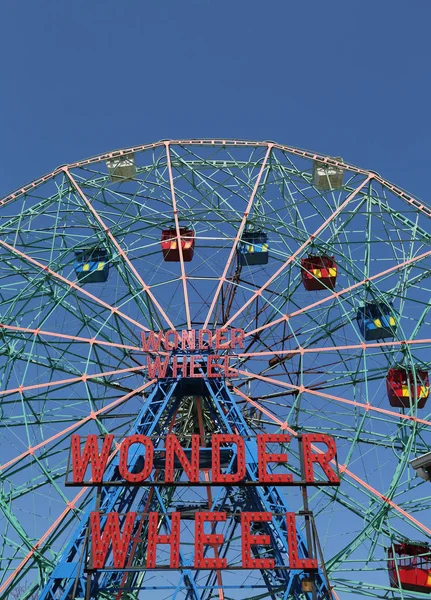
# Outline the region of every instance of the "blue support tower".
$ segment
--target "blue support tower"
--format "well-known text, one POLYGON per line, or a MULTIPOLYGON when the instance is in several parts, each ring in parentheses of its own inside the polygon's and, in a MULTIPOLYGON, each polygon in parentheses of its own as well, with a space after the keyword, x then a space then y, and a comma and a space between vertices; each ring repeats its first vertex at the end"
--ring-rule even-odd
MULTIPOLYGON (((210 600, 220 587, 220 572, 193 570, 189 552, 180 550, 180 570, 170 572, 169 585, 154 585, 156 572, 144 570, 144 560, 147 550, 147 525, 143 515, 149 512, 159 512, 159 533, 169 534, 171 530, 171 512, 184 509, 178 505, 175 485, 151 486, 114 485, 115 480, 121 482, 118 453, 107 468, 104 479, 112 484, 93 488, 80 522, 38 600, 106 599, 117 598, 124 600, 152 597, 156 590, 164 590, 164 599, 171 593, 172 598, 191 600, 210 600), (130 542, 129 555, 133 557, 132 563, 123 569, 114 569, 112 552, 108 551, 105 567, 91 572, 89 529, 90 513, 95 510, 105 513, 114 512, 120 513, 120 523, 124 522, 124 513, 132 511, 138 515, 130 542), (177 582, 172 583, 173 574, 177 582)), ((205 433, 238 434, 245 441, 247 480, 258 481, 257 446, 255 438, 224 378, 207 378, 203 365, 201 366, 202 379, 171 377, 158 380, 149 396, 143 400, 142 407, 129 434, 142 434, 151 438, 155 448, 160 447, 168 433, 197 434, 205 427, 205 433), (187 432, 184 423, 184 414, 188 419, 187 432)), ((303 591, 302 582, 307 573, 276 567, 289 563, 287 524, 284 516, 289 510, 284 496, 275 485, 213 487, 208 496, 205 510, 226 512, 232 517, 226 521, 224 535, 228 552, 232 540, 240 538, 240 513, 244 511, 271 512, 274 518, 271 522, 260 524, 261 532, 270 537, 271 546, 252 546, 255 559, 271 556, 275 562, 276 569, 257 571, 249 586, 236 587, 230 576, 224 598, 270 598, 274 600, 332 600, 332 594, 324 574, 319 568, 313 575, 313 591, 303 591)), ((140 446, 136 444, 130 447, 128 468, 139 472, 142 459, 140 446)), ((297 528, 298 552, 300 559, 309 557, 309 539, 297 528)), ((226 472, 235 472, 236 449, 233 444, 230 449, 225 451, 226 472)), ((192 494, 193 483, 189 485, 185 494, 192 494)), ((176 477, 181 478, 182 470, 176 467, 176 477)), ((187 503, 185 507, 192 506, 192 512, 200 508, 187 503)))

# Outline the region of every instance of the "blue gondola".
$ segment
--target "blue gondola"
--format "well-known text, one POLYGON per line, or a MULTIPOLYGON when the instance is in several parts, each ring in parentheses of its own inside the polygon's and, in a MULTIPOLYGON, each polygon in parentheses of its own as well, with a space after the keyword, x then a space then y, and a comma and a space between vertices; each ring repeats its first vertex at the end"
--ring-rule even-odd
POLYGON ((102 248, 96 248, 94 249, 85 249, 75 252, 75 262, 74 267, 78 280, 84 283, 101 283, 107 281, 109 273, 108 254, 106 249, 102 248))
POLYGON ((396 333, 397 321, 392 307, 382 303, 366 303, 364 306, 359 308, 357 315, 357 320, 360 332, 366 341, 387 338, 394 338, 396 333))
POLYGON ((268 263, 268 242, 266 233, 258 231, 247 231, 242 234, 242 239, 239 243, 238 248, 239 263, 243 266, 252 265, 262 265, 268 263))

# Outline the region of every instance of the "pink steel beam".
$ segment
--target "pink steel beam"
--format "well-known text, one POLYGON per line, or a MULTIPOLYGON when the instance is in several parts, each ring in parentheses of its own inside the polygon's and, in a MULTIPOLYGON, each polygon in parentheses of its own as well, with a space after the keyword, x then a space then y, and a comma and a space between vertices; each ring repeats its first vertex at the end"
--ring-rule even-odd
POLYGON ((206 329, 221 291, 223 285, 227 280, 227 275, 233 259, 236 254, 239 241, 246 224, 247 219, 251 210, 258 188, 273 146, 273 144, 269 144, 258 175, 248 203, 243 215, 241 222, 236 235, 226 264, 223 273, 220 278, 216 291, 204 323, 203 328, 206 329))
POLYGON ((10 460, 6 463, 0 466, 0 471, 3 471, 27 456, 33 455, 35 451, 43 447, 78 428, 90 420, 95 419, 100 415, 105 413, 125 402, 133 396, 143 391, 157 381, 154 379, 135 389, 104 407, 96 411, 91 411, 91 413, 73 424, 40 443, 30 448, 26 451, 10 460))
POLYGON ((253 294, 243 305, 224 325, 226 327, 230 325, 257 297, 261 296, 263 291, 285 270, 288 265, 292 263, 295 259, 326 227, 351 201, 374 176, 373 174, 369 174, 368 176, 346 199, 324 222, 285 262, 260 288, 253 293, 253 294))
POLYGON ((146 331, 150 331, 149 329, 120 311, 117 307, 113 307, 95 296, 74 282, 72 282, 54 271, 47 266, 34 259, 25 253, 11 246, 2 240, 0 240, 0 246, 2 246, 11 252, 19 256, 28 262, 36 266, 56 279, 63 282, 72 289, 89 298, 98 304, 108 309, 111 313, 116 314, 139 328, 146 331))
MULTIPOLYGON (((341 473, 344 473, 386 504, 388 504, 395 510, 404 516, 408 520, 414 524, 423 531, 429 535, 431 535, 431 530, 403 509, 389 498, 374 488, 357 476, 344 465, 339 465, 339 469, 341 473)), ((269 411, 265 409, 236 388, 233 388, 236 393, 256 407, 280 426, 281 429, 286 430, 294 436, 298 436, 298 433, 294 430, 290 428, 286 422, 282 422, 274 415, 269 411)), ((322 453, 324 452, 314 445, 312 446, 315 452, 322 453)), ((332 464, 336 464, 334 460, 332 460, 332 464)))
MULTIPOLYGON (((251 357, 298 354, 316 353, 337 351, 344 350, 353 350, 360 349, 364 350, 388 346, 410 345, 431 344, 431 338, 424 339, 402 340, 394 340, 385 342, 367 343, 363 342, 359 344, 342 345, 323 347, 310 347, 306 348, 300 347, 296 349, 288 350, 278 350, 237 353, 233 355, 239 358, 247 358, 251 357)), ((114 343, 94 338, 88 338, 64 334, 42 330, 8 325, 0 323, 0 329, 19 332, 28 333, 41 337, 54 337, 74 341, 81 343, 88 343, 91 345, 98 345, 136 351, 142 351, 142 347, 114 343)), ((158 351, 158 354, 166 355, 169 353, 162 351, 158 351)))
POLYGON ((192 327, 191 322, 187 283, 187 279, 185 271, 183 251, 181 240, 179 222, 178 213, 175 190, 172 168, 170 150, 168 141, 165 145, 166 149, 167 163, 170 187, 172 203, 178 247, 180 259, 181 280, 183 289, 184 301, 187 324, 188 329, 191 330, 192 327))
POLYGON ((269 410, 267 409, 259 403, 255 401, 249 397, 236 387, 233 387, 234 392, 260 411, 264 414, 279 426, 282 430, 287 430, 297 436, 296 432, 288 427, 286 422, 280 419, 269 410))
POLYGON ((287 321, 291 318, 298 315, 338 297, 378 278, 386 275, 429 256, 431 255, 431 250, 430 250, 387 269, 365 279, 339 291, 340 292, 334 292, 324 298, 294 312, 289 315, 285 314, 284 316, 253 330, 244 336, 247 337, 274 325, 284 321, 287 321))
POLYGON ((280 350, 262 351, 242 353, 238 353, 231 355, 240 358, 249 357, 272 356, 276 355, 278 356, 299 354, 302 355, 310 353, 317 353, 356 349, 368 350, 367 349, 389 346, 431 344, 431 338, 426 338, 424 339, 402 340, 400 341, 396 340, 385 342, 367 343, 363 342, 359 344, 345 345, 322 347, 312 347, 306 348, 300 347, 296 349, 288 350, 280 350))
POLYGON ((369 403, 363 403, 356 401, 346 399, 342 397, 333 395, 320 391, 311 389, 304 386, 298 386, 280 381, 272 378, 256 374, 246 371, 238 370, 238 373, 246 376, 250 379, 256 379, 281 387, 287 388, 291 390, 295 390, 301 393, 306 393, 353 406, 362 408, 367 412, 375 412, 391 416, 395 418, 431 426, 431 421, 426 420, 416 417, 399 413, 385 409, 373 406, 369 403))
POLYGON ((67 340, 97 345, 129 350, 140 351, 140 347, 129 345, 119 344, 102 340, 99 340, 95 338, 88 338, 52 332, 36 329, 13 326, 0 323, 0 329, 17 332, 28 333, 41 337, 54 337, 67 340))
POLYGON ((117 250, 118 253, 122 258, 136 278, 142 287, 143 291, 148 295, 156 307, 171 329, 175 329, 172 323, 161 306, 152 293, 149 286, 143 280, 136 269, 131 262, 126 253, 121 247, 115 237, 90 202, 89 202, 84 193, 74 178, 69 171, 67 167, 64 167, 63 170, 72 183, 81 198, 100 225, 104 232, 111 241, 117 250))
POLYGON ((17 387, 0 391, 0 397, 14 393, 20 393, 40 388, 45 388, 80 382, 84 382, 101 377, 106 377, 119 374, 130 373, 145 370, 147 366, 140 365, 136 366, 94 374, 87 374, 85 373, 78 377, 64 379, 46 382, 42 382, 25 386, 21 385, 17 387))

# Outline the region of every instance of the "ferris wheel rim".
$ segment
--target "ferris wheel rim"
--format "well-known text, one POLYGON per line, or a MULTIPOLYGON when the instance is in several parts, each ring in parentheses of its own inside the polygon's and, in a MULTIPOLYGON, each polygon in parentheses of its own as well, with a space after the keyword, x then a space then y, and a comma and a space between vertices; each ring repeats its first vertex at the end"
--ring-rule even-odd
MULTIPOLYGON (((155 147, 168 148, 174 145, 181 145, 194 144, 203 146, 206 145, 213 145, 221 140, 172 140, 171 141, 163 140, 152 145, 126 149, 98 156, 65 166, 60 167, 45 177, 47 179, 60 173, 67 173, 72 169, 105 160, 110 157, 122 156, 133 151, 137 152, 147 150, 155 147)), ((244 147, 256 146, 269 149, 276 148, 289 152, 292 150, 287 147, 278 145, 272 142, 251 142, 236 140, 222 140, 227 146, 229 143, 233 146, 244 147)), ((382 179, 376 174, 370 171, 357 170, 357 172, 367 176, 367 179, 379 181, 382 185, 389 186, 390 184, 382 179)), ((349 169, 348 165, 327 157, 329 164, 341 165, 345 168, 349 169)), ((324 157, 320 155, 314 154, 306 157, 312 160, 319 160, 324 157)), ((26 192, 25 186, 19 190, 19 194, 16 196, 11 195, 7 198, 13 199, 26 192)), ((44 183, 45 179, 37 180, 39 182, 44 183)), ((295 149, 299 154, 306 151, 301 151, 295 149)), ((231 321, 233 321, 236 315, 233 316, 231 321)), ((415 207, 422 212, 421 208, 415 207)), ((402 199, 406 199, 399 194, 402 199)), ((428 217, 429 215, 425 212, 428 217)))
POLYGON ((286 145, 273 141, 261 141, 232 138, 179 138, 175 139, 162 139, 156 142, 135 146, 126 147, 94 155, 82 160, 63 164, 42 176, 0 198, 0 207, 17 198, 65 170, 77 168, 133 153, 164 147, 188 145, 205 146, 260 147, 267 147, 277 149, 309 159, 345 168, 356 173, 368 176, 388 188, 401 198, 431 218, 431 209, 413 195, 384 178, 375 171, 356 166, 352 163, 332 157, 326 154, 313 152, 308 150, 286 145))

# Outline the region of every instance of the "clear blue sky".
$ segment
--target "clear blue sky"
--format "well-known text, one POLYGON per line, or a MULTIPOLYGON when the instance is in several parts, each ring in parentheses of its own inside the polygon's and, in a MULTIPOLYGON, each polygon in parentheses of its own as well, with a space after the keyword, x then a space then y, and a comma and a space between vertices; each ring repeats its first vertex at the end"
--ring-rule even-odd
POLYGON ((0 23, 1 89, 0 100, 0 197, 62 164, 114 149, 168 138, 217 137, 270 140, 344 158, 348 162, 372 169, 430 203, 428 192, 430 178, 431 91, 431 0, 159 0, 2 0, 0 23))
POLYGON ((3 3, 0 30, 2 89, 0 98, 1 122, 0 196, 63 163, 116 148, 168 138, 220 136, 270 140, 340 156, 346 160, 377 171, 422 198, 427 198, 430 159, 427 147, 430 136, 430 37, 431 3, 427 0, 332 0, 328 2, 299 0, 162 0, 15 0, 3 3))

